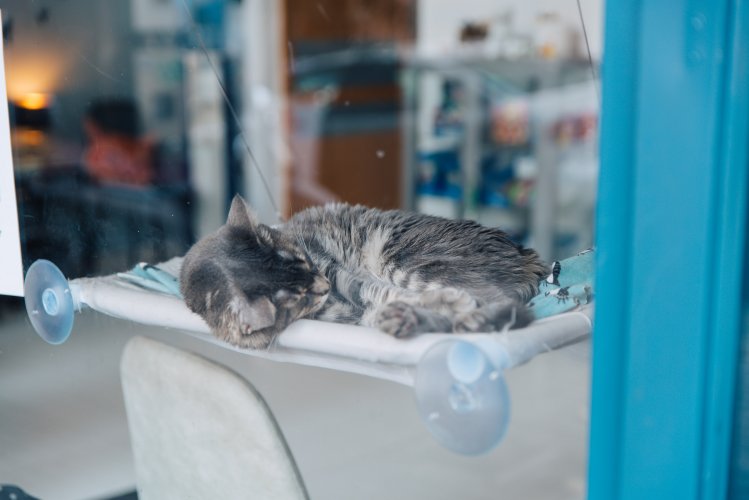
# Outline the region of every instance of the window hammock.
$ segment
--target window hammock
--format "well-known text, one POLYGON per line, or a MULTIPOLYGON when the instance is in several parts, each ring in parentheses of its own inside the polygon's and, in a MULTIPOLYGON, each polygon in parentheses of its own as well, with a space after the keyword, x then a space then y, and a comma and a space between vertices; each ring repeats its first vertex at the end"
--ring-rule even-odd
POLYGON ((540 292, 529 304, 537 319, 525 328, 494 333, 472 334, 424 334, 408 339, 396 339, 373 328, 301 319, 291 325, 265 350, 240 349, 213 337, 204 321, 186 307, 181 298, 177 278, 182 258, 176 258, 156 266, 140 264, 128 273, 67 281, 57 267, 49 261, 37 261, 28 270, 25 285, 25 302, 31 323, 42 338, 53 345, 63 343, 72 331, 74 312, 86 307, 114 317, 182 331, 208 342, 251 356, 355 373, 397 382, 414 388, 419 412, 426 425, 440 443, 458 453, 473 455, 489 451, 501 441, 509 421, 509 394, 502 372, 525 363, 542 353, 584 340, 591 332, 593 276, 593 251, 587 251, 552 265, 552 275, 540 283, 540 292))

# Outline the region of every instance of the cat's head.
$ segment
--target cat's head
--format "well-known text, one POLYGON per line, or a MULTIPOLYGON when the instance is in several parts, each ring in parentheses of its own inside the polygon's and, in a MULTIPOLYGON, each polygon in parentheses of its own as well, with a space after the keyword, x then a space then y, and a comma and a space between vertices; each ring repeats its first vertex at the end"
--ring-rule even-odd
POLYGON ((242 198, 235 196, 226 224, 215 233, 197 242, 184 258, 181 276, 181 288, 188 307, 202 316, 218 336, 238 345, 253 347, 265 347, 272 338, 294 320, 311 315, 323 305, 328 295, 330 284, 312 262, 296 237, 258 222, 242 198))

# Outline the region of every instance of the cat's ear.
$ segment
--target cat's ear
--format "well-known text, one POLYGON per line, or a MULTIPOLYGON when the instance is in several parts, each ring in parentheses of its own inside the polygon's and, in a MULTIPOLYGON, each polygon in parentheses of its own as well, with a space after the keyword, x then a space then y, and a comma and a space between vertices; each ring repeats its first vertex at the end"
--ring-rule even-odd
POLYGON ((257 226, 257 221, 254 213, 250 210, 245 201, 239 194, 234 196, 226 223, 227 225, 247 229, 251 229, 257 226))
POLYGON ((266 297, 261 297, 250 302, 248 310, 246 312, 247 318, 251 331, 256 331, 270 327, 274 325, 276 321, 276 308, 272 302, 266 297))

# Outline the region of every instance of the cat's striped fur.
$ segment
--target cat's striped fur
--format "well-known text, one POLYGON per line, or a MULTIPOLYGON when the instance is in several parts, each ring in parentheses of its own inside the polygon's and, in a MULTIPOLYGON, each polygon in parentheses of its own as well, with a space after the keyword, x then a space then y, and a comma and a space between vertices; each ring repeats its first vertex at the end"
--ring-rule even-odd
POLYGON ((188 307, 204 317, 216 335, 236 345, 248 347, 264 347, 294 319, 309 318, 373 326, 400 337, 422 332, 493 331, 502 328, 513 316, 518 327, 532 319, 524 304, 537 292, 537 282, 549 273, 535 251, 517 246, 502 231, 470 221, 459 221, 399 211, 386 211, 342 204, 311 208, 297 214, 281 226, 273 228, 258 223, 241 198, 235 197, 227 223, 216 233, 198 242, 186 255, 181 272, 182 292, 188 307))

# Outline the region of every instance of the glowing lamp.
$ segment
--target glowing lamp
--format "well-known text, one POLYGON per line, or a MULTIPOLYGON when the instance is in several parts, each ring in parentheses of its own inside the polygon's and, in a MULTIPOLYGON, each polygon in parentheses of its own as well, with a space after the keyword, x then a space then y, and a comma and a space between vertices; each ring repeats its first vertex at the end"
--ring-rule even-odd
POLYGON ((49 94, 35 92, 23 95, 20 99, 17 100, 16 105, 20 108, 33 111, 45 109, 50 105, 50 98, 49 94))
POLYGON ((23 95, 14 102, 14 111, 13 116, 15 125, 21 127, 44 131, 48 129, 51 123, 50 117, 49 106, 51 102, 51 95, 44 93, 34 92, 23 95))

